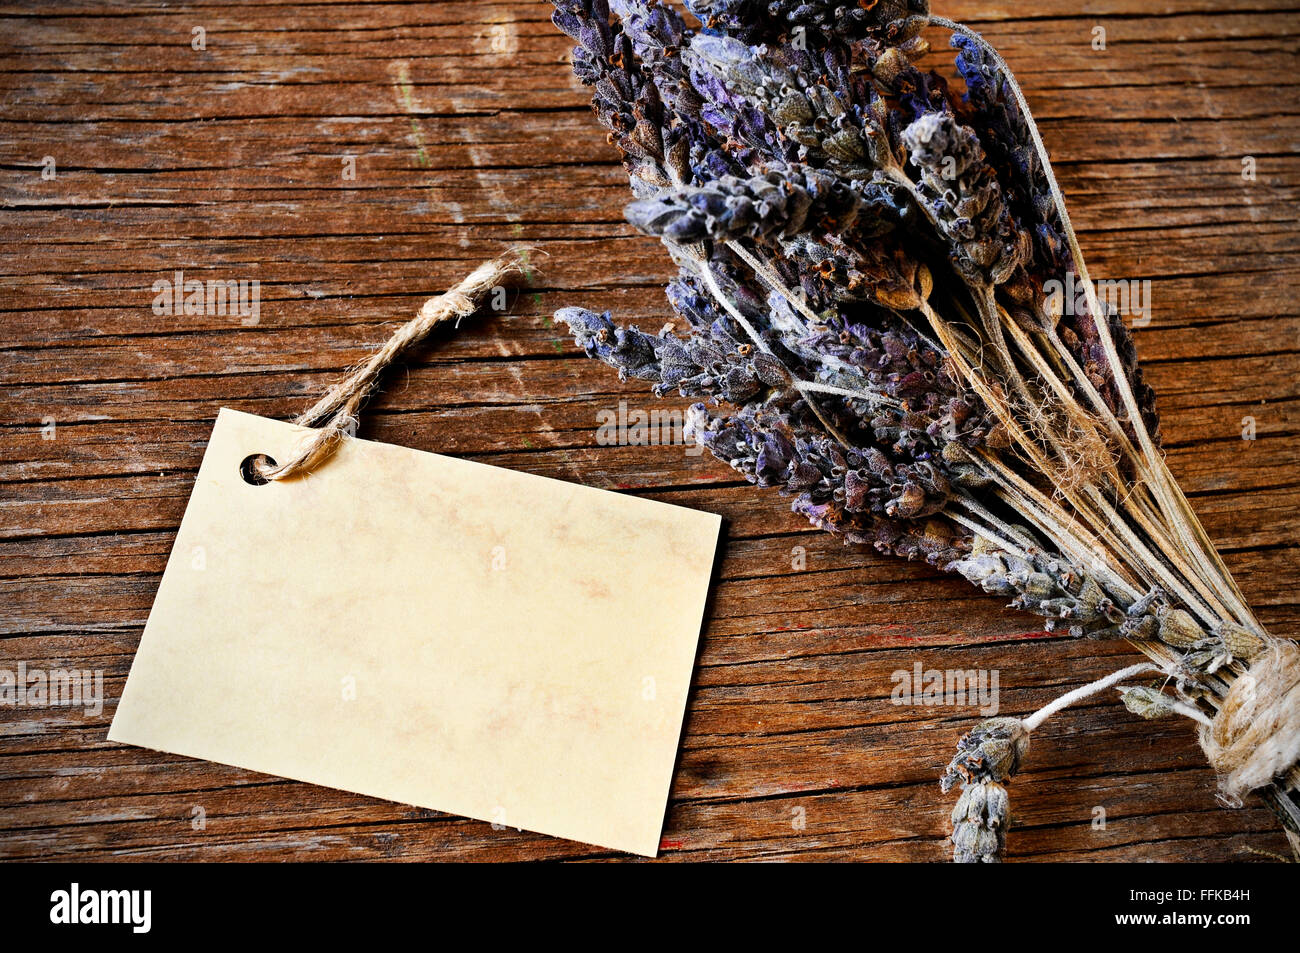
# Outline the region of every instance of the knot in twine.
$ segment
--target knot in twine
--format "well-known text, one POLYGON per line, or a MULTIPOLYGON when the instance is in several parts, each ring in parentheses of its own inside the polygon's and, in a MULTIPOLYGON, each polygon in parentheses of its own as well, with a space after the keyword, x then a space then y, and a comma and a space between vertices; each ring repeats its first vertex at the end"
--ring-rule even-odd
POLYGON ((383 371, 412 347, 424 339, 437 325, 450 320, 455 322, 476 312, 487 294, 515 275, 528 275, 524 257, 529 249, 515 248, 501 258, 483 263, 452 289, 424 302, 415 317, 399 328, 379 350, 293 422, 300 426, 317 428, 286 463, 275 465, 262 458, 255 468, 264 480, 281 480, 310 471, 330 456, 344 437, 355 433, 361 406, 376 386, 383 371))
POLYGON ((1243 795, 1268 784, 1300 763, 1300 648, 1292 641, 1270 639, 1263 651, 1252 659, 1249 670, 1234 681, 1212 723, 1200 731, 1200 743, 1220 779, 1219 784, 1222 797, 1233 806, 1240 806, 1243 795))

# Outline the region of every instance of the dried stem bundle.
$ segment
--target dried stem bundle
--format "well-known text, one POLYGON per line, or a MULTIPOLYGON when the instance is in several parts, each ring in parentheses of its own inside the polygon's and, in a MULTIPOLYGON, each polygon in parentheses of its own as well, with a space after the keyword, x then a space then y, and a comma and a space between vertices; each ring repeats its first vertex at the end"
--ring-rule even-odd
MULTIPOLYGON (((594 91, 593 108, 623 155, 634 195, 626 216, 641 231, 660 238, 680 269, 667 294, 690 333, 649 335, 596 312, 568 307, 557 314, 588 354, 655 388, 701 399, 689 413, 688 434, 751 481, 791 495, 794 510, 844 539, 953 571, 1077 636, 1124 635, 1152 658, 1170 690, 1127 689, 1126 706, 1145 717, 1180 713, 1204 723, 1203 744, 1222 777, 1225 800, 1260 788, 1293 834, 1300 831, 1295 789, 1300 781, 1300 674, 1294 644, 1272 640, 1255 618, 1163 460, 1153 394, 1143 381, 1129 333, 1117 314, 1099 303, 1043 144, 1021 91, 1001 57, 968 28, 929 14, 928 0, 887 0, 855 6, 824 0, 686 0, 698 29, 659 0, 555 0, 554 23, 577 42, 573 69, 594 91), (915 67, 929 26, 948 30, 965 91, 915 67), (1085 296, 1079 307, 1062 307, 1046 289, 1074 275, 1085 296)), ((993 719, 966 736, 942 783, 964 787, 953 821, 956 860, 996 860, 1004 843, 1009 780, 1041 719, 1079 697, 1153 667, 1143 664, 1064 698, 1028 719, 993 719)))

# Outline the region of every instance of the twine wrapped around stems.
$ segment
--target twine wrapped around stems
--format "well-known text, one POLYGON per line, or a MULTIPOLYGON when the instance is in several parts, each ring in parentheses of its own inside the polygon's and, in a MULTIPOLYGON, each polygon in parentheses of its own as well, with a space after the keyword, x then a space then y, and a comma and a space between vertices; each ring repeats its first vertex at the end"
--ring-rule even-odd
POLYGON ((1228 803, 1239 806, 1245 794, 1265 786, 1300 763, 1300 648, 1288 640, 1270 639, 1265 649, 1252 660, 1249 670, 1234 681, 1211 725, 1201 728, 1200 743, 1219 776, 1220 791, 1228 803))
POLYGON ((426 337, 436 326, 450 320, 456 322, 475 313, 488 293, 514 276, 526 274, 525 248, 513 248, 504 256, 482 264, 449 291, 425 301, 416 316, 398 329, 374 354, 293 422, 300 426, 317 428, 289 460, 281 464, 271 464, 263 458, 256 466, 257 474, 267 481, 283 480, 309 472, 329 457, 347 433, 355 430, 358 412, 377 384, 383 371, 426 337))

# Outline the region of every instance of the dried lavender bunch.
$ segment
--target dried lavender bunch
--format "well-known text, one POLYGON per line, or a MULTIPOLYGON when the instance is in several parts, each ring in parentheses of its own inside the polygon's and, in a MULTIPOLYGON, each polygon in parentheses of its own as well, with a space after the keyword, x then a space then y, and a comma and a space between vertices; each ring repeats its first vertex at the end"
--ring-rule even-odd
POLYGON ((636 200, 627 207, 628 222, 663 243, 680 270, 667 295, 680 324, 653 335, 617 323, 608 313, 568 307, 557 313, 586 353, 665 394, 696 398, 687 418, 690 437, 758 486, 775 488, 815 525, 855 543, 952 571, 1073 635, 1123 635, 1154 659, 1067 695, 1024 719, 998 719, 968 734, 942 783, 964 787, 953 821, 956 860, 994 860, 1004 846, 1008 812, 1006 789, 1035 727, 1071 702, 1149 670, 1163 672, 1174 691, 1125 686, 1125 703, 1139 715, 1181 714, 1203 724, 1202 742, 1231 800, 1261 789, 1291 830, 1300 832, 1296 761, 1300 756, 1300 653, 1269 636, 1254 617, 1159 455, 1158 416, 1125 325, 1096 298, 1055 177, 1023 94, 998 53, 965 27, 931 14, 927 0, 884 0, 870 4, 800 0, 687 0, 698 26, 659 0, 555 0, 555 24, 576 41, 574 72, 593 89, 593 110, 622 154, 636 200), (927 24, 949 30, 965 92, 914 66, 927 24), (1060 315, 1043 291, 1075 272, 1087 305, 1060 315))

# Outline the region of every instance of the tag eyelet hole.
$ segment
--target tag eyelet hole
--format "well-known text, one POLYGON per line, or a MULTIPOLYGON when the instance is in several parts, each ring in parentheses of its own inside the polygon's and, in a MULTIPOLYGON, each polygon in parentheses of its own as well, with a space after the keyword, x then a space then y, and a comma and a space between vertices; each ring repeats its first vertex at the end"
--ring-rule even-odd
POLYGON ((242 461, 239 468, 242 479, 249 485, 258 486, 265 485, 270 482, 260 471, 260 467, 265 466, 275 467, 277 463, 274 459, 264 453, 255 453, 248 456, 242 461))

